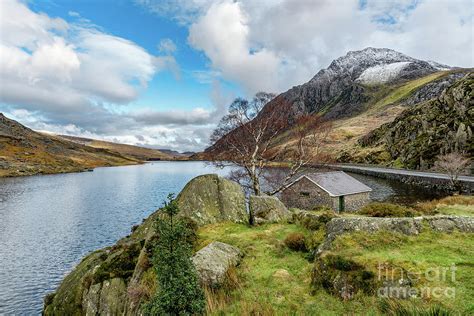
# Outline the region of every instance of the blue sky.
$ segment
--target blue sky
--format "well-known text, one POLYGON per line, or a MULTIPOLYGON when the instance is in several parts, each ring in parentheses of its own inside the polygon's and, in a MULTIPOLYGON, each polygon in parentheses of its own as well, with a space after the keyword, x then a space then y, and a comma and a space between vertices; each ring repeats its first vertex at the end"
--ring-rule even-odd
MULTIPOLYGON (((211 88, 211 82, 203 82, 196 78, 196 73, 208 72, 208 60, 204 54, 190 47, 187 43, 188 30, 185 25, 181 25, 169 18, 152 14, 145 8, 130 1, 98 0, 100 1, 86 0, 75 1, 69 0, 50 0, 46 1, 30 1, 30 7, 37 12, 43 12, 52 17, 59 17, 73 24, 85 18, 105 32, 127 39, 131 40, 152 54, 156 55, 163 54, 159 50, 160 41, 164 39, 171 39, 176 47, 176 51, 172 53, 180 68, 178 77, 170 71, 166 71, 155 76, 148 84, 148 88, 141 94, 139 98, 131 103, 131 107, 139 108, 146 106, 164 110, 178 107, 182 109, 191 109, 197 106, 208 108, 212 107, 209 95, 211 88)), ((238 86, 222 81, 225 86, 238 92, 238 86)))
POLYGON ((236 96, 249 97, 259 91, 279 93, 307 81, 337 58, 352 50, 359 50, 369 46, 391 48, 416 58, 437 61, 449 65, 473 67, 473 9, 471 0, 313 0, 117 0, 1 0, 0 8, 0 111, 34 129, 48 132, 82 136, 158 148, 199 151, 209 145, 209 136, 230 103, 236 96))

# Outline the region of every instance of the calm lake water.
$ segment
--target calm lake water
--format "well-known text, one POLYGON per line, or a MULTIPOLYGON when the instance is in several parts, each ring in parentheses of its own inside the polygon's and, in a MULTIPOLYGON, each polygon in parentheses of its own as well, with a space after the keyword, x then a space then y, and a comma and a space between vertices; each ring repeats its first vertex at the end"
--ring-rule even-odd
MULTIPOLYGON (((190 179, 201 174, 211 173, 228 174, 228 170, 216 169, 202 162, 156 162, 138 166, 98 168, 93 172, 0 179, 0 315, 33 315, 41 313, 43 296, 55 289, 66 274, 89 252, 112 244, 129 233, 132 226, 139 223, 155 210, 161 206, 168 193, 178 193, 190 179)), ((409 186, 360 175, 352 175, 373 188, 372 198, 376 200, 387 200, 407 203, 434 197, 431 192, 424 192, 409 186)))

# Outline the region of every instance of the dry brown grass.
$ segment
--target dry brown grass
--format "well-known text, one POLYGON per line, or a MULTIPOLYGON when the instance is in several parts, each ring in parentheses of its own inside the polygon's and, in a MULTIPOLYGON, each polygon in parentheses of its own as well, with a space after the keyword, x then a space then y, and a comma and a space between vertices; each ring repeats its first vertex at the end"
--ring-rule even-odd
POLYGON ((427 202, 420 203, 416 205, 416 209, 425 214, 434 214, 438 213, 438 208, 442 206, 452 206, 456 205, 467 206, 474 206, 474 196, 470 195, 454 195, 439 199, 435 199, 427 202))
POLYGON ((206 302, 206 314, 212 315, 220 311, 224 310, 226 305, 232 300, 232 293, 235 291, 239 291, 242 287, 242 285, 236 269, 235 267, 230 267, 226 273, 224 283, 220 287, 216 288, 205 286, 204 291, 206 302))

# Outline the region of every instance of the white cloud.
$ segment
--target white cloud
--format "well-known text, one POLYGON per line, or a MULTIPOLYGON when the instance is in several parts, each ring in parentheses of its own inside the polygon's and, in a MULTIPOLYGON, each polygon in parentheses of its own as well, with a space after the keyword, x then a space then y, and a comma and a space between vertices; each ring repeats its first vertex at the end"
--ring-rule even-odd
POLYGON ((206 13, 191 25, 189 32, 189 42, 196 48, 204 51, 211 61, 212 67, 221 71, 223 76, 230 80, 234 80, 244 83, 244 87, 247 88, 249 93, 253 93, 257 92, 253 87, 267 91, 272 91, 275 86, 275 80, 277 77, 278 65, 279 61, 276 55, 264 48, 252 52, 248 38, 249 30, 247 17, 242 9, 240 4, 236 2, 214 3, 206 13))
POLYGON ((78 12, 74 11, 68 11, 68 15, 72 17, 79 17, 81 16, 78 12))
POLYGON ((158 46, 159 51, 160 51, 167 54, 175 52, 177 48, 175 44, 172 40, 168 38, 165 38, 161 40, 158 46))
MULTIPOLYGON (((105 33, 91 23, 68 23, 62 19, 52 18, 44 14, 32 12, 22 1, 4 0, 0 2, 0 57, 0 107, 9 115, 35 129, 111 140, 112 138, 130 140, 130 135, 136 134, 140 135, 155 132, 154 124, 163 124, 161 128, 170 133, 174 132, 179 134, 177 126, 181 124, 194 126, 185 128, 180 137, 187 144, 192 144, 185 137, 193 137, 192 130, 198 123, 208 128, 208 122, 216 119, 210 115, 216 112, 197 109, 192 111, 148 112, 152 119, 144 117, 142 112, 132 111, 117 106, 136 100, 142 90, 146 88, 151 79, 161 70, 170 70, 178 79, 180 75, 179 65, 171 54, 175 49, 174 43, 168 39, 162 42, 165 55, 155 56, 131 41, 105 33)), ((69 16, 80 17, 74 12, 69 12, 69 16)))
POLYGON ((473 67, 473 50, 474 37, 472 0, 443 0, 433 1, 399 0, 376 1, 346 0, 331 1, 327 0, 278 0, 272 1, 232 0, 219 0, 209 4, 206 0, 198 10, 198 2, 168 4, 167 10, 157 11, 161 14, 178 11, 182 15, 189 14, 183 19, 189 23, 189 43, 195 48, 204 52, 209 59, 213 70, 220 72, 224 79, 236 81, 250 94, 259 90, 282 92, 294 85, 306 82, 320 69, 328 66, 331 61, 351 50, 358 50, 369 46, 392 48, 416 58, 432 60, 447 64, 468 67, 473 67))

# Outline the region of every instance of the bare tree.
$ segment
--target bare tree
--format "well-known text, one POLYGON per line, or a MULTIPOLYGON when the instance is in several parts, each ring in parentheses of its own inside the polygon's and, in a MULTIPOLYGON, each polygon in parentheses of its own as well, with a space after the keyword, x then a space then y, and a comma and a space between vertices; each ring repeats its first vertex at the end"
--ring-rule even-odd
POLYGON ((449 175, 452 187, 456 190, 460 189, 459 181, 458 180, 459 176, 468 172, 471 163, 470 159, 466 158, 462 154, 455 152, 447 154, 438 156, 434 164, 433 169, 437 171, 443 172, 449 175))
POLYGON ((217 166, 232 165, 242 167, 240 171, 233 172, 232 176, 241 183, 249 186, 255 195, 262 195, 261 180, 267 167, 276 163, 286 162, 285 175, 279 179, 279 183, 266 193, 272 195, 278 193, 287 186, 292 178, 305 166, 311 162, 315 162, 315 158, 320 155, 320 148, 329 131, 328 124, 324 124, 319 116, 302 115, 298 116, 292 111, 293 107, 280 97, 269 104, 272 108, 263 107, 276 96, 272 94, 260 92, 250 101, 239 98, 234 100, 229 109, 229 114, 223 117, 212 135, 211 140, 214 144, 210 150, 213 161, 217 166))

